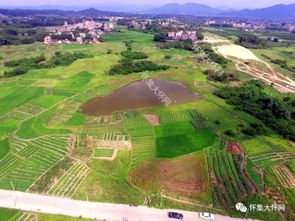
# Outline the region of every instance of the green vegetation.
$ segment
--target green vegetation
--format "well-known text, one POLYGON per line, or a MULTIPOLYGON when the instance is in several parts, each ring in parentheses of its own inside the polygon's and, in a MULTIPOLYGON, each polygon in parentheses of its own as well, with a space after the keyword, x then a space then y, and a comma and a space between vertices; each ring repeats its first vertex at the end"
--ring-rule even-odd
POLYGON ((10 148, 9 139, 7 138, 0 140, 0 159, 1 159, 9 152, 10 148))
POLYGON ((143 61, 133 62, 129 60, 122 60, 121 63, 114 66, 109 70, 109 75, 113 75, 122 74, 124 75, 132 73, 147 71, 154 71, 165 70, 169 69, 169 66, 165 65, 159 65, 150 61, 143 61))
POLYGON ((93 157, 112 157, 114 152, 114 150, 112 149, 95 149, 93 157))
POLYGON ((262 140, 257 137, 254 139, 246 140, 241 142, 242 145, 246 153, 251 156, 252 155, 263 153, 270 152, 272 151, 272 148, 268 145, 262 140))
POLYGON ((67 53, 55 52, 55 55, 53 56, 47 61, 45 56, 43 55, 38 56, 30 58, 23 58, 21 59, 8 61, 3 64, 7 67, 15 68, 13 70, 9 71, 5 71, 3 76, 6 77, 10 77, 24 74, 28 72, 29 70, 34 69, 52 68, 58 66, 66 66, 71 64, 75 61, 79 59, 88 58, 93 57, 90 55, 88 55, 81 52, 80 53, 74 52, 76 53, 67 53))
POLYGON ((293 104, 295 103, 294 99, 281 100, 272 97, 263 92, 264 87, 260 82, 256 81, 251 81, 246 83, 241 87, 235 87, 223 89, 214 93, 221 98, 226 99, 227 103, 237 105, 238 110, 242 110, 247 112, 262 120, 265 124, 285 137, 292 140, 295 140, 295 122, 293 117, 295 108, 293 104))
POLYGON ((57 136, 58 137, 51 136, 53 137, 48 137, 40 138, 35 140, 30 143, 26 143, 17 153, 9 153, 1 160, 0 165, 0 180, 1 178, 0 188, 8 189, 12 189, 14 188, 19 191, 24 191, 28 189, 38 178, 50 168, 58 162, 67 152, 66 145, 67 137, 57 136))
POLYGON ((50 189, 52 185, 52 181, 61 177, 66 170, 69 169, 73 162, 70 158, 66 157, 65 157, 51 168, 36 181, 33 186, 30 187, 30 191, 42 193, 42 192, 46 192, 50 189))
POLYGON ((202 149, 213 144, 215 137, 214 133, 210 130, 198 130, 189 122, 179 122, 175 123, 167 124, 155 127, 155 131, 157 139, 157 157, 164 158, 168 158, 175 157, 194 152, 202 149))
POLYGON ((251 196, 259 191, 256 185, 249 177, 247 172, 243 166, 242 161, 244 160, 241 155, 237 155, 229 154, 218 150, 210 149, 206 151, 208 159, 209 170, 213 173, 211 180, 212 189, 213 195, 213 202, 216 207, 227 208, 233 208, 237 202, 243 201, 244 198, 251 196))
POLYGON ((17 131, 17 135, 23 138, 33 138, 45 135, 52 134, 65 134, 70 133, 70 131, 63 129, 50 129, 46 127, 45 128, 45 124, 54 111, 54 109, 49 109, 49 110, 41 114, 36 117, 23 122, 20 129, 17 131))
POLYGON ((14 217, 17 213, 19 211, 13 210, 12 210, 4 208, 0 208, 1 219, 4 220, 9 220, 14 217))
POLYGON ((58 89, 67 91, 82 91, 85 89, 86 89, 87 84, 93 79, 94 75, 88 72, 81 72, 77 74, 60 82, 55 85, 55 89, 59 90, 58 89))

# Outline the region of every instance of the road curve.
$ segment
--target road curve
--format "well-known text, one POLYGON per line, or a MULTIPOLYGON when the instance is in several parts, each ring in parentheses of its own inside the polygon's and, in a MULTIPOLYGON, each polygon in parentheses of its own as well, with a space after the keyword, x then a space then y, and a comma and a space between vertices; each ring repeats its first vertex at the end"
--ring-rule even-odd
MULTIPOLYGON (((123 221, 123 217, 130 221, 171 221, 175 220, 167 217, 167 213, 171 210, 164 210, 146 207, 142 206, 132 207, 128 205, 93 202, 74 200, 66 198, 36 194, 14 191, 4 190, 0 190, 0 207, 21 210, 41 213, 56 214, 69 216, 95 219, 111 221, 123 221)), ((178 210, 172 210, 184 214, 184 221, 203 221, 199 217, 197 212, 184 211, 178 210)), ((215 221, 241 221, 242 219, 227 217, 228 216, 215 215, 215 221)), ((255 221, 252 219, 246 219, 248 220, 255 221)))

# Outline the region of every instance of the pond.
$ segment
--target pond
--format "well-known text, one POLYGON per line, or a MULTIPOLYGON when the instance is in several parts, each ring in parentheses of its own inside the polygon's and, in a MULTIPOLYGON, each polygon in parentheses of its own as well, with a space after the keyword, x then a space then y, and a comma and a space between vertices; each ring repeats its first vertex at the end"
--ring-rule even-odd
MULTIPOLYGON (((165 106, 165 104, 159 96, 156 96, 155 90, 150 89, 145 80, 141 80, 130 84, 117 90, 111 94, 104 97, 98 97, 88 101, 83 105, 82 109, 82 113, 86 115, 95 116, 109 115, 117 111, 128 110, 132 110, 145 107, 161 106, 165 106)), ((164 92, 171 101, 171 105, 180 104, 191 102, 199 99, 198 95, 194 92, 188 90, 183 84, 176 82, 162 80, 156 79, 151 79, 154 85, 154 86, 158 87, 160 91, 164 92)))

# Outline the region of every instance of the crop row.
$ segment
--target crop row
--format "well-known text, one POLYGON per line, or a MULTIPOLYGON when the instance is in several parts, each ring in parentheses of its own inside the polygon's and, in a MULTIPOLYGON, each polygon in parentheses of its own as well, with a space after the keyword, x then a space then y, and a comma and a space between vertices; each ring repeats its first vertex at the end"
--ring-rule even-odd
POLYGON ((210 175, 213 191, 214 202, 215 206, 226 208, 232 208, 237 202, 241 201, 246 197, 253 194, 253 187, 249 181, 245 171, 242 167, 242 159, 237 158, 237 156, 221 151, 211 149, 207 151, 208 159, 208 163, 210 171, 210 175))
POLYGON ((150 160, 154 159, 156 155, 156 143, 155 139, 154 128, 141 116, 135 116, 137 117, 129 118, 123 122, 124 126, 130 137, 132 144, 133 149, 132 151, 131 168, 134 168, 144 162, 150 160))
POLYGON ((177 112, 167 112, 160 114, 160 120, 161 124, 165 124, 170 123, 182 121, 190 121, 198 118, 201 116, 199 112, 197 110, 193 109, 188 109, 190 110, 186 110, 177 112))
POLYGON ((259 155, 250 156, 249 158, 257 165, 262 169, 268 166, 269 166, 295 159, 295 153, 287 152, 270 152, 272 153, 257 154, 259 155))
POLYGON ((48 120, 46 123, 48 124, 46 125, 59 125, 61 124, 70 118, 76 111, 79 108, 79 104, 77 103, 75 103, 68 101, 59 105, 57 109, 53 114, 48 120))
POLYGON ((39 113, 44 110, 43 108, 35 105, 29 104, 24 104, 14 109, 6 114, 0 117, 0 122, 3 122, 9 120, 24 120, 33 116, 34 115, 39 113))
POLYGON ((83 180, 87 175, 89 171, 89 169, 86 165, 79 163, 75 163, 71 168, 67 170, 64 174, 51 188, 48 192, 50 194, 59 196, 70 197, 74 194, 80 185, 83 180))
POLYGON ((278 166, 274 166, 274 171, 276 172, 277 176, 282 184, 284 186, 288 188, 295 188, 295 176, 291 170, 287 167, 284 165, 276 165, 278 166))
POLYGON ((0 162, 0 188, 9 189, 14 188, 23 191, 27 189, 44 173, 50 168, 63 158, 66 153, 66 147, 67 141, 66 137, 56 137, 46 137, 37 139, 29 142, 28 145, 16 153, 12 153, 5 156, 0 162))

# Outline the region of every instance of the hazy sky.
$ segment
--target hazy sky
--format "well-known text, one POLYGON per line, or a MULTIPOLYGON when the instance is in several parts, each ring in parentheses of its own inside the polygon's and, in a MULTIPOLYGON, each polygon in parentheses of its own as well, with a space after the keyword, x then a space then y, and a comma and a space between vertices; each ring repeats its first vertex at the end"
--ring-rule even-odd
POLYGON ((134 4, 138 5, 141 4, 162 5, 168 3, 172 3, 176 2, 181 3, 191 2, 200 3, 206 4, 210 6, 229 6, 235 8, 256 8, 268 6, 280 3, 290 4, 291 3, 295 3, 295 0, 160 0, 162 1, 156 0, 99 0, 82 0, 84 1, 78 0, 10 0, 8 1, 4 0, 0 0, 0 5, 4 6, 5 5, 15 6, 48 5, 80 5, 103 4, 112 4, 110 3, 119 4, 134 4))

